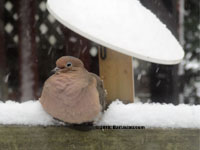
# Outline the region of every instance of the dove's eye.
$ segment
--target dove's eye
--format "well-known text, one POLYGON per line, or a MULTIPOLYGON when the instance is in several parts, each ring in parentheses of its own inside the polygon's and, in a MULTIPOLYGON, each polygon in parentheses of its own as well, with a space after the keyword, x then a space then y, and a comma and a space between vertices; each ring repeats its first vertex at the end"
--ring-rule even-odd
POLYGON ((71 67, 72 65, 72 63, 71 62, 67 62, 66 67, 71 67))

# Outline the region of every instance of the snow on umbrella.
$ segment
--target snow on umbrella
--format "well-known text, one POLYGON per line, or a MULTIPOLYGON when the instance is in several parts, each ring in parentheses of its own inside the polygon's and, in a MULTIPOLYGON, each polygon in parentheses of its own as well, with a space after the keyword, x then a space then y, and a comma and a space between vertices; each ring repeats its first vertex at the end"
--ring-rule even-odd
POLYGON ((51 14, 59 21, 67 27, 85 37, 91 40, 104 46, 122 53, 144 60, 157 63, 164 64, 174 64, 179 63, 182 59, 184 55, 183 49, 175 38, 172 34, 160 20, 150 11, 140 4, 139 0, 58 0, 60 1, 52 0, 47 0, 47 7, 51 14))

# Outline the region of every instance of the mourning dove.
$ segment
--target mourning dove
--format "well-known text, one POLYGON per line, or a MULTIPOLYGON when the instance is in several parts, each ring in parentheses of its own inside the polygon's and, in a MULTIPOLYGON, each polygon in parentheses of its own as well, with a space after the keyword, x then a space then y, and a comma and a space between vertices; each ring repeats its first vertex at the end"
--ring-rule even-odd
POLYGON ((45 82, 41 96, 40 101, 45 111, 55 118, 62 121, 73 124, 79 124, 89 122, 93 122, 105 108, 105 99, 106 93, 103 87, 103 83, 101 79, 96 75, 87 71, 84 67, 84 65, 80 59, 70 56, 63 56, 56 61, 56 72, 50 77, 45 82))

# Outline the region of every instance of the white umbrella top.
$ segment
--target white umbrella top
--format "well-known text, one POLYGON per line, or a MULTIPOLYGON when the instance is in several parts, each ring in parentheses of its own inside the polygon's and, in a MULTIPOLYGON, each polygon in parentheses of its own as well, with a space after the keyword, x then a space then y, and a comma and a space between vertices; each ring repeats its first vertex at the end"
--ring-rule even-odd
POLYGON ((160 20, 150 11, 140 4, 139 0, 57 0, 47 0, 47 7, 51 14, 61 23, 75 32, 91 40, 104 46, 125 54, 144 60, 156 63, 163 64, 176 64, 180 62, 184 56, 184 52, 182 48, 178 42, 172 34, 160 20))

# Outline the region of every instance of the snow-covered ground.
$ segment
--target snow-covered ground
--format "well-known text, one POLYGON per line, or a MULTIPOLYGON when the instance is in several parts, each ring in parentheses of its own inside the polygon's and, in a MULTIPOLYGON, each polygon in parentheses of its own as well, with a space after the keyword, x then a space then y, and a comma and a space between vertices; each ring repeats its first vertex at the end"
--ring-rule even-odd
MULTIPOLYGON (((200 105, 187 105, 183 104, 176 106, 170 104, 166 104, 152 103, 154 104, 146 103, 144 104, 139 102, 131 104, 124 104, 120 101, 116 99, 109 107, 105 112, 101 119, 95 125, 106 125, 139 126, 144 126, 147 128, 155 127, 162 128, 196 128, 200 129, 200 105)), ((0 102, 0 124, 7 125, 45 125, 43 126, 52 125, 61 125, 63 124, 55 120, 44 111, 39 101, 28 101, 23 103, 19 103, 11 101, 4 102, 0 102)))

